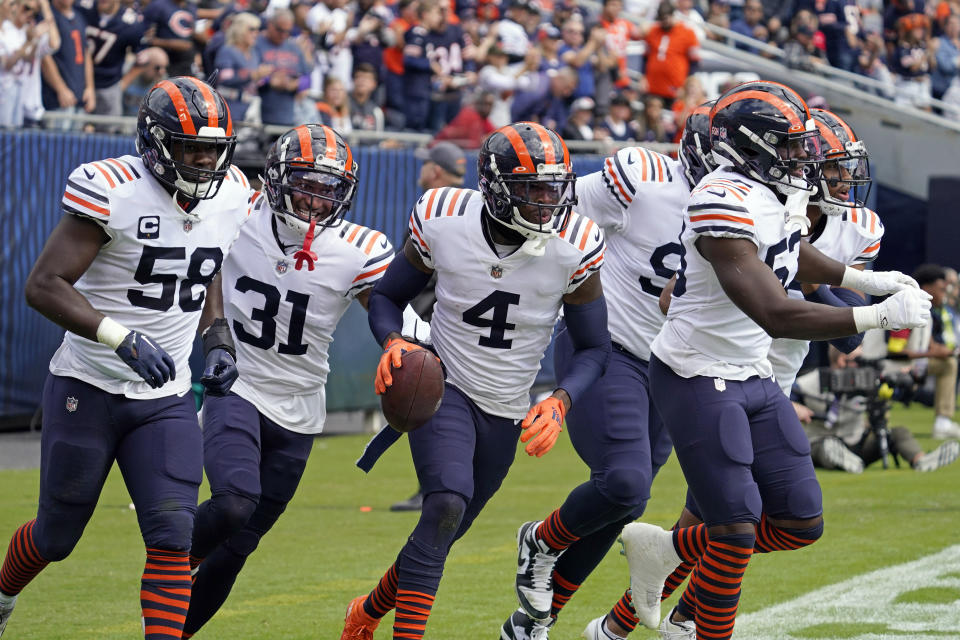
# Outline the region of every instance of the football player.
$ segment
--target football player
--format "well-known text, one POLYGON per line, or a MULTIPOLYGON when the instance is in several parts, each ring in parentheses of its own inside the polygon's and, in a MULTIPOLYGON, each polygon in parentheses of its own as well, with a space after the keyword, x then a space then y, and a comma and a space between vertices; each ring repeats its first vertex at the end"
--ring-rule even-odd
MULTIPOLYGON (((574 448, 591 469, 590 479, 572 491, 564 503, 543 521, 524 523, 518 534, 518 565, 515 586, 521 606, 501 627, 503 640, 545 639, 560 610, 605 555, 625 524, 642 515, 653 477, 669 456, 671 445, 655 411, 650 410, 647 371, 651 343, 665 319, 658 305, 660 293, 679 265, 680 246, 677 242, 690 189, 715 166, 709 154, 709 103, 698 107, 686 121, 679 161, 642 148, 626 148, 605 160, 602 170, 577 179, 578 210, 587 211, 605 233, 608 248, 603 276, 612 342, 611 362, 598 384, 592 386, 566 416, 574 448)), ((558 377, 566 375, 573 346, 562 320, 555 342, 555 363, 558 377)))
MULTIPOLYGON (((16 529, 0 572, 0 634, 6 624, 17 594, 50 562, 62 560, 74 549, 94 509, 110 468, 116 460, 134 505, 147 553, 140 598, 146 639, 180 638, 190 598, 189 550, 202 471, 201 439, 191 387, 188 360, 202 312, 222 317, 219 301, 205 296, 250 210, 250 188, 244 176, 230 163, 235 143, 229 111, 223 98, 210 86, 190 76, 161 81, 150 90, 139 109, 136 144, 139 154, 84 163, 70 173, 61 204, 66 214, 52 232, 26 283, 27 303, 68 331, 52 359, 44 388, 39 507, 36 518, 16 529)), ((207 354, 204 382, 211 393, 226 393, 237 374, 230 334, 214 331, 205 334, 207 354)))
POLYGON ((732 635, 743 575, 754 548, 797 549, 816 542, 823 530, 821 493, 812 465, 808 443, 792 405, 776 383, 767 355, 772 337, 826 339, 856 334, 873 327, 924 326, 929 320, 930 301, 909 277, 895 272, 859 271, 825 256, 807 242, 800 242, 808 197, 820 179, 821 137, 805 103, 793 90, 775 83, 759 81, 740 85, 723 94, 711 110, 711 150, 721 166, 705 177, 691 193, 680 238, 683 250, 666 322, 651 346, 650 394, 669 432, 695 504, 705 523, 669 531, 644 523, 627 524, 622 534, 631 577, 632 602, 637 618, 648 628, 658 628, 664 581, 682 561, 700 563, 692 578, 696 605, 694 634, 725 640, 732 635), (796 276, 800 281, 843 286, 878 295, 894 293, 882 304, 839 308, 790 298, 783 289, 796 276))
POLYGON ((286 132, 272 145, 265 160, 263 194, 255 198, 250 223, 245 226, 222 268, 222 285, 225 320, 216 320, 236 335, 239 377, 228 396, 208 398, 203 408, 204 465, 212 497, 198 507, 190 563, 197 568, 190 608, 184 627, 184 639, 192 636, 213 616, 226 599, 244 563, 283 512, 296 491, 309 456, 315 435, 322 431, 326 412, 324 387, 329 369, 327 354, 337 323, 355 298, 366 309, 373 285, 382 277, 393 258, 393 248, 383 233, 343 220, 357 189, 356 165, 350 148, 338 132, 324 125, 303 125, 286 132))
POLYGON ((414 208, 410 221, 411 236, 370 297, 370 325, 384 349, 376 377, 376 391, 381 394, 392 382, 391 367, 400 367, 402 352, 423 348, 401 338, 401 309, 437 273, 437 300, 431 325, 432 342, 446 370, 446 388, 438 411, 425 425, 408 434, 413 458, 425 496, 419 521, 395 561, 371 593, 354 599, 348 607, 342 639, 370 638, 383 615, 396 608, 393 638, 422 638, 451 544, 464 534, 502 482, 514 458, 519 437, 529 455, 542 456, 552 448, 567 412, 602 373, 610 354, 607 314, 598 272, 604 260, 604 234, 595 222, 572 211, 575 201, 575 179, 566 145, 556 133, 535 123, 521 122, 500 128, 485 140, 478 157, 479 191, 449 188, 425 192, 414 208), (552 395, 530 408, 529 393, 562 306, 573 349, 568 370, 552 395))
MULTIPOLYGON (((883 226, 876 214, 863 206, 871 184, 868 154, 863 143, 843 120, 829 111, 811 108, 811 113, 819 131, 825 159, 816 193, 811 196, 806 212, 808 228, 803 238, 829 256, 851 267, 861 269, 878 255, 883 226)), ((787 396, 809 347, 809 341, 786 338, 773 339, 768 356, 777 381, 787 396)), ((789 297, 836 306, 862 306, 867 302, 859 293, 845 288, 803 284, 793 281, 786 290, 789 297)), ((660 633, 662 638, 694 638, 695 589, 687 587, 675 609, 661 622, 660 633)), ((623 607, 611 625, 614 635, 625 636, 638 622, 629 607, 623 607)), ((667 578, 662 598, 667 599, 695 566, 685 561, 667 578)), ((678 524, 683 528, 702 522, 690 494, 678 524)), ((862 340, 862 334, 830 340, 833 344, 846 353, 853 351, 862 340)), ((757 544, 753 552, 767 552, 777 549, 757 544)), ((760 529, 764 528, 765 515, 761 513, 760 529)))

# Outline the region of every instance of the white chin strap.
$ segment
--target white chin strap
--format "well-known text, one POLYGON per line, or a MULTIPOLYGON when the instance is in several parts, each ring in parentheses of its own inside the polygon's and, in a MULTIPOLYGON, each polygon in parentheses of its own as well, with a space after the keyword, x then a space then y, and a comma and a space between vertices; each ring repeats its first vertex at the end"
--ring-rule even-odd
POLYGON ((807 208, 811 194, 809 191, 799 191, 788 196, 785 205, 788 216, 784 227, 789 231, 799 228, 803 236, 808 235, 810 227, 810 222, 807 216, 807 208))
POLYGON ((305 237, 309 229, 309 223, 299 219, 294 216, 276 212, 274 213, 283 224, 298 235, 301 240, 305 237))

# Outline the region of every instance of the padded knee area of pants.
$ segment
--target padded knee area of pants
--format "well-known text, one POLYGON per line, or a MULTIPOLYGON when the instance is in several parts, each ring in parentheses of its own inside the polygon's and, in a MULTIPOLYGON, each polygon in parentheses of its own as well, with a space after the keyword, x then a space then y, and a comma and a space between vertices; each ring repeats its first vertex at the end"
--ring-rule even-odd
POLYGON ((619 505, 638 505, 645 502, 649 499, 650 477, 643 470, 632 468, 617 468, 606 471, 598 480, 597 485, 599 491, 612 502, 619 505))
POLYGON ((38 552, 43 559, 50 562, 60 562, 70 555, 82 535, 83 527, 75 527, 64 526, 58 522, 58 526, 54 526, 41 530, 38 526, 34 530, 34 539, 38 552))
POLYGON ((56 465, 47 466, 46 486, 50 495, 62 503, 73 505, 86 505, 97 502, 101 488, 100 480, 104 472, 104 468, 107 463, 107 452, 100 449, 75 445, 71 443, 61 441, 53 444, 49 458, 57 461, 56 465))
POLYGON ((452 542, 461 522, 466 509, 466 502, 463 497, 455 493, 443 492, 428 494, 424 500, 420 519, 413 535, 419 542, 435 547, 446 547, 452 542))
POLYGON ((257 502, 254 498, 228 493, 211 496, 212 512, 217 520, 221 529, 231 533, 235 532, 245 525, 250 519, 257 507, 257 502))
POLYGON ((192 533, 195 515, 194 510, 182 509, 174 510, 155 510, 137 514, 144 541, 147 547, 175 551, 189 551, 191 545, 192 533))
POLYGON ((788 514, 769 514, 778 517, 793 519, 804 519, 817 517, 823 513, 822 500, 822 491, 816 478, 807 478, 790 487, 787 494, 786 503, 788 514))

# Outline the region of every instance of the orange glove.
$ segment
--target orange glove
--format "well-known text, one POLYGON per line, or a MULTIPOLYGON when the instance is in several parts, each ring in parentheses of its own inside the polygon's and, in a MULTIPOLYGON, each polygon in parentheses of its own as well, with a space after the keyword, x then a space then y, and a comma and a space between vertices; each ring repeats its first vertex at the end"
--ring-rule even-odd
POLYGON ((552 448, 562 430, 562 425, 565 414, 564 403, 558 398, 551 396, 533 406, 521 424, 524 431, 519 439, 523 442, 531 441, 526 445, 525 450, 531 456, 541 457, 552 448))
POLYGON ((378 365, 375 380, 375 391, 377 395, 383 394, 387 387, 391 386, 393 382, 391 372, 391 368, 399 368, 401 364, 402 353, 422 349, 423 347, 409 342, 401 338, 394 338, 388 341, 378 365))

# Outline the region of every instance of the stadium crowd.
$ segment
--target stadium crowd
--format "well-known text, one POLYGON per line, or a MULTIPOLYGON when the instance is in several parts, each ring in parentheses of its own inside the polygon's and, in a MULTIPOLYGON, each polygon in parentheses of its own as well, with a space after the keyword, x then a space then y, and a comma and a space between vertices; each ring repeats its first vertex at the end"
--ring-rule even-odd
MULTIPOLYGON (((161 77, 189 74, 208 79, 226 97, 236 121, 290 126, 300 122, 324 122, 347 134, 353 129, 425 131, 476 149, 484 135, 511 121, 533 120, 555 129, 570 140, 674 142, 691 108, 729 87, 696 75, 705 21, 784 50, 786 64, 809 70, 825 64, 873 78, 886 86, 880 92, 902 104, 928 109, 931 96, 960 106, 960 1, 946 0, 606 0, 598 10, 564 0, 201 0, 3 0, 0 4, 0 90, 3 96, 0 127, 36 126, 45 111, 133 116, 145 92, 161 77), (630 41, 643 56, 627 55, 630 41)), ((768 50, 740 42, 738 46, 768 56, 768 50)))

